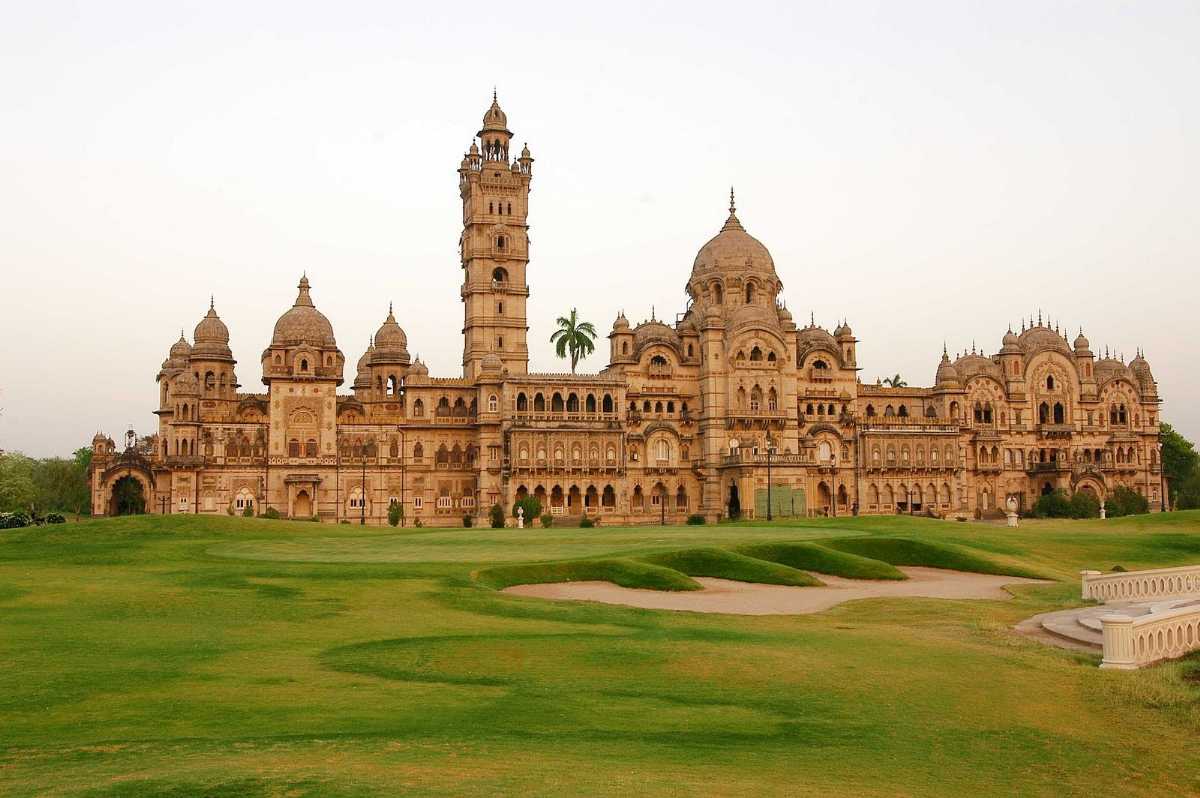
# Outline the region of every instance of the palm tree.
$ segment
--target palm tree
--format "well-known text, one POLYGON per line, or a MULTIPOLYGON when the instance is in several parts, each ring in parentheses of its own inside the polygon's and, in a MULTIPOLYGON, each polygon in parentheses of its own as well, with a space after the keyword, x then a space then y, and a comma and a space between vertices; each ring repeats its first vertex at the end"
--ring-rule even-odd
POLYGON ((897 373, 892 377, 883 379, 882 383, 894 388, 907 387, 907 382, 903 379, 899 373, 897 373))
POLYGON ((571 372, 575 373, 578 362, 594 351, 594 339, 598 336, 594 326, 589 322, 582 322, 577 319, 577 310, 573 307, 569 317, 558 317, 557 322, 559 329, 554 332, 550 338, 550 342, 555 344, 558 357, 565 358, 569 355, 571 364, 571 372))

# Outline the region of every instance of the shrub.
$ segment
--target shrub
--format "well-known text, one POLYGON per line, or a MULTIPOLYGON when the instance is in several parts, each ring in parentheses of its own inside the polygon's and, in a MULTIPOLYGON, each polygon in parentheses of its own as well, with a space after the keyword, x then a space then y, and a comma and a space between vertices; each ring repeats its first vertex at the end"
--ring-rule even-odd
POLYGON ((533 496, 526 496, 525 498, 519 499, 514 503, 512 514, 514 518, 518 517, 518 508, 523 508, 524 512, 523 517, 525 522, 532 524, 533 520, 542 514, 542 509, 539 501, 533 496))
POLYGON ((547 513, 542 514, 540 519, 543 528, 551 528, 553 525, 554 519, 551 513, 547 512, 547 513))
POLYGON ((583 516, 580 521, 579 526, 581 528, 593 528, 595 523, 586 516, 583 516))
POLYGON ((45 518, 45 522, 48 524, 62 524, 66 523, 65 517, 61 514, 55 512, 51 512, 45 518))
POLYGON ((489 519, 491 528, 504 528, 505 524, 505 518, 503 508, 498 504, 494 504, 489 511, 489 519))
POLYGON ((347 520, 344 519, 339 522, 341 523, 339 524, 348 525, 351 523, 347 520))
POLYGON ((317 523, 321 523, 322 518, 318 515, 313 515, 309 520, 308 518, 309 521, 317 523))
POLYGON ((227 515, 234 516, 235 512, 234 503, 230 502, 227 507, 227 515))
POLYGON ((1122 566, 1118 564, 1112 567, 1111 571, 1117 573, 1121 573, 1126 572, 1127 569, 1122 566))
POLYGON ((253 505, 248 503, 242 511, 242 517, 250 518, 254 516, 253 505))
POLYGON ((391 501, 388 508, 387 518, 388 524, 393 527, 397 527, 403 517, 403 508, 397 501, 391 501))
POLYGON ((1143 514, 1149 512, 1149 502, 1144 496, 1125 486, 1118 486, 1106 502, 1107 517, 1119 517, 1129 515, 1143 514))
POLYGON ((689 515, 686 520, 686 525, 705 525, 706 521, 705 516, 698 513, 689 515))
POLYGON ((424 526, 421 519, 417 518, 414 522, 414 527, 418 528, 422 528, 424 526))
POLYGON ((1038 498, 1033 508, 1032 515, 1039 518, 1068 518, 1073 517, 1071 503, 1065 491, 1059 489, 1043 495, 1038 498))
POLYGON ((464 514, 462 520, 464 528, 469 528, 473 526, 474 521, 473 517, 469 514, 464 514))
POLYGON ((1070 517, 1076 519, 1099 518, 1099 501, 1094 495, 1086 491, 1079 490, 1072 495, 1069 502, 1070 517))
POLYGON ((280 519, 281 515, 277 509, 273 507, 269 507, 262 513, 262 517, 270 519, 280 519))

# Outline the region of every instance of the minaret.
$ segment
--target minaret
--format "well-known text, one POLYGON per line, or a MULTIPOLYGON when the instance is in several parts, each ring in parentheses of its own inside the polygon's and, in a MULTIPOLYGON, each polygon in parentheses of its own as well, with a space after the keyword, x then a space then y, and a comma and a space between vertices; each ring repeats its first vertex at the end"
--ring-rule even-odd
POLYGON ((509 150, 512 134, 507 128, 507 118, 494 97, 484 116, 482 128, 459 166, 460 193, 463 203, 463 231, 460 238, 460 256, 465 278, 460 292, 464 305, 464 337, 463 360, 464 376, 471 380, 479 374, 483 357, 494 352, 510 375, 528 373, 527 321, 526 304, 529 293, 526 278, 529 250, 527 212, 533 160, 526 146, 519 157, 510 161, 509 150))

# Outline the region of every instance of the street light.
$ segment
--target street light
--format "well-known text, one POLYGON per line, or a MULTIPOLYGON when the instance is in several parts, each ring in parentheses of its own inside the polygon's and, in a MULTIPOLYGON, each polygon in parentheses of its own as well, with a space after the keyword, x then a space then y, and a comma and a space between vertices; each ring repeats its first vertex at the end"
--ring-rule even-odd
POLYGON ((400 493, 400 505, 401 509, 400 522, 400 526, 406 526, 405 495, 405 490, 406 472, 405 468, 406 460, 406 440, 405 431, 402 426, 397 425, 397 430, 400 435, 401 480, 400 493))
POLYGON ((767 462, 768 494, 767 521, 773 520, 772 496, 772 457, 774 450, 774 443, 768 430, 766 437, 767 462))
POLYGON ((837 518, 837 508, 838 496, 836 456, 836 452, 831 452, 831 481, 833 485, 832 499, 833 517, 837 518))
POLYGON ((1168 491, 1168 482, 1167 482, 1165 465, 1163 461, 1163 445, 1161 439, 1158 445, 1159 453, 1158 463, 1160 467, 1161 497, 1161 511, 1165 512, 1169 511, 1168 491))
POLYGON ((360 526, 365 524, 365 501, 366 491, 365 486, 366 464, 366 445, 364 444, 361 450, 361 481, 360 504, 360 526))

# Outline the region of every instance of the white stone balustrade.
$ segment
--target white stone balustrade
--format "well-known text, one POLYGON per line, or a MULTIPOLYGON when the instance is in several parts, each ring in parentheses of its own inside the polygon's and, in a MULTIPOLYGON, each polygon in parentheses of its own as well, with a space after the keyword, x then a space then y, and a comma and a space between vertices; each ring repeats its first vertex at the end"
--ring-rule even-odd
POLYGON ((1081 571, 1082 597, 1114 605, 1111 613, 1100 617, 1103 640, 1102 668, 1131 670, 1164 660, 1177 658, 1200 648, 1200 565, 1127 572, 1104 573, 1090 570, 1081 571))
POLYGON ((1133 617, 1117 614, 1103 616, 1101 620, 1103 631, 1103 659, 1100 668, 1131 670, 1162 660, 1173 659, 1200 648, 1200 598, 1195 603, 1133 617))
POLYGON ((1200 597, 1200 565, 1129 572, 1104 573, 1092 570, 1081 571, 1083 599, 1095 599, 1103 602, 1124 601, 1143 601, 1193 595, 1200 597))

